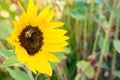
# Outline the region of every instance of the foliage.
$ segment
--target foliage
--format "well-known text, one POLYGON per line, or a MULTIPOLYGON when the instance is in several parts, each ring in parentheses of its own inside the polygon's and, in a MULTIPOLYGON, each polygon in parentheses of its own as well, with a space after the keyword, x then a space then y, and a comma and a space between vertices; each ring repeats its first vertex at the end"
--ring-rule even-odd
MULTIPOLYGON (((53 73, 52 77, 49 77, 40 73, 36 74, 32 73, 29 69, 27 69, 26 65, 23 65, 18 61, 16 56, 14 52, 14 46, 11 46, 6 40, 11 34, 11 30, 13 29, 12 20, 18 20, 18 16, 21 14, 21 10, 19 5, 17 4, 17 0, 0 0, 0 80, 92 80, 119 80, 120 78, 120 63, 119 65, 120 59, 120 34, 119 36, 120 30, 120 1, 118 0, 34 0, 35 3, 39 3, 39 6, 41 10, 47 4, 52 6, 50 7, 55 9, 55 15, 54 20, 59 20, 64 22, 65 24, 63 28, 64 28, 68 31, 67 35, 71 38, 68 40, 69 44, 65 49, 65 53, 53 53, 60 58, 61 62, 57 64, 55 63, 51 63, 53 69, 53 73)), ((28 4, 28 0, 20 0, 20 1, 26 10, 26 5, 28 4)))

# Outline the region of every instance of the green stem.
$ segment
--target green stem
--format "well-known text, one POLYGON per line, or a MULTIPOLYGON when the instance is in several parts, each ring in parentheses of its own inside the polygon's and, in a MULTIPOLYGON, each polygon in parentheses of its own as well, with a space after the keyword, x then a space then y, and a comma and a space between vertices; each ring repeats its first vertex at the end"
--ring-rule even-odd
POLYGON ((66 68, 67 70, 66 65, 65 63, 63 74, 64 78, 64 80, 68 80, 67 77, 67 72, 66 68))
POLYGON ((66 62, 65 60, 66 65, 65 63, 65 67, 66 79, 66 80, 70 79, 69 78, 68 74, 69 75, 68 71, 68 67, 66 62))
MULTIPOLYGON (((88 18, 89 16, 88 20, 88 24, 87 31, 91 37, 93 34, 92 33, 94 29, 93 26, 94 28, 94 23, 92 22, 95 22, 91 19, 93 19, 94 11, 94 7, 95 3, 94 5, 94 0, 89 0, 91 1, 90 6, 89 10, 90 9, 89 15, 88 18)), ((88 46, 91 50, 92 47, 89 46, 93 45, 93 40, 95 39, 91 38, 89 40, 88 46)), ((89 51, 91 52, 90 49, 89 51)))
MULTIPOLYGON (((114 78, 114 76, 112 75, 115 69, 116 56, 116 51, 114 49, 112 61, 111 74, 111 80, 115 79, 114 78)), ((117 22, 115 34, 115 39, 118 39, 118 35, 119 25, 119 19, 117 19, 117 22)))
MULTIPOLYGON (((99 80, 98 79, 100 72, 100 67, 103 61, 103 57, 106 46, 107 41, 109 36, 109 32, 111 28, 112 24, 113 16, 114 12, 115 11, 111 10, 109 21, 109 24, 108 24, 106 32, 104 41, 103 46, 101 51, 100 58, 98 64, 97 73, 96 71, 96 76, 95 80, 99 80)), ((113 4, 114 6, 114 3, 113 4)))
MULTIPOLYGON (((91 0, 90 8, 90 12, 89 17, 90 15, 89 22, 89 28, 91 29, 93 22, 91 19, 94 11, 94 0, 91 0)), ((91 30, 90 29, 90 31, 91 31, 91 30)))
MULTIPOLYGON (((98 28, 96 33, 95 40, 92 52, 93 55, 95 51, 96 50, 97 44, 98 39, 100 30, 101 29, 101 25, 99 24, 98 23, 98 28)), ((99 6, 99 12, 98 12, 100 16, 102 13, 102 9, 103 5, 101 3, 99 6)), ((100 20, 100 19, 99 18, 99 20, 100 20)))
POLYGON ((60 78, 60 80, 64 80, 64 78, 61 74, 61 70, 60 70, 59 66, 56 67, 58 74, 58 75, 60 78))
POLYGON ((91 16, 94 10, 94 0, 91 0, 91 6, 90 10, 91 14, 91 16))
POLYGON ((84 30, 83 34, 84 32, 83 37, 84 35, 83 42, 83 49, 84 53, 83 57, 85 60, 86 56, 86 44, 87 46, 86 40, 87 34, 86 36, 87 30, 87 19, 85 19, 84 22, 84 30))
POLYGON ((79 56, 80 56, 78 51, 80 48, 80 43, 79 39, 80 33, 79 29, 80 25, 79 24, 79 20, 76 20, 75 30, 76 34, 75 32, 76 36, 76 47, 77 45, 76 49, 77 47, 76 54, 77 61, 79 61, 79 56))
POLYGON ((95 51, 97 46, 97 42, 98 40, 99 34, 101 27, 99 25, 96 33, 95 40, 92 52, 93 55, 95 51))

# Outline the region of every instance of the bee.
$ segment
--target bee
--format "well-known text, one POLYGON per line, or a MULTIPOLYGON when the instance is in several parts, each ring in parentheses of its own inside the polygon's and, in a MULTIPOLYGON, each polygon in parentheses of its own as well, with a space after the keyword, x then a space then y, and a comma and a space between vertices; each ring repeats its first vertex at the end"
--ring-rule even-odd
POLYGON ((34 31, 32 29, 28 30, 25 34, 25 38, 30 38, 32 34, 34 31))

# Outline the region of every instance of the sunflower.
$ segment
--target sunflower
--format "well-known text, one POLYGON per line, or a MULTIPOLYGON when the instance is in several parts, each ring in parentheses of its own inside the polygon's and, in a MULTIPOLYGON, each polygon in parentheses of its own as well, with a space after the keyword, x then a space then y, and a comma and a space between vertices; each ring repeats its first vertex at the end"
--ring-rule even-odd
POLYGON ((51 66, 49 62, 59 62, 60 60, 55 56, 53 52, 62 52, 64 51, 64 47, 69 44, 65 41, 69 38, 66 36, 65 35, 67 31, 59 28, 59 27, 64 25, 64 23, 62 22, 55 22, 51 21, 54 15, 54 9, 50 10, 50 8, 49 6, 45 7, 39 14, 38 11, 39 7, 38 4, 34 5, 34 2, 31 0, 29 0, 29 5, 28 3, 27 11, 24 10, 24 9, 19 2, 18 2, 22 10, 22 13, 18 21, 12 21, 14 26, 14 28, 12 32, 11 33, 12 36, 6 40, 9 42, 9 43, 15 46, 15 52, 18 59, 22 64, 26 64, 28 68, 36 74, 38 72, 52 76, 52 70, 51 66))

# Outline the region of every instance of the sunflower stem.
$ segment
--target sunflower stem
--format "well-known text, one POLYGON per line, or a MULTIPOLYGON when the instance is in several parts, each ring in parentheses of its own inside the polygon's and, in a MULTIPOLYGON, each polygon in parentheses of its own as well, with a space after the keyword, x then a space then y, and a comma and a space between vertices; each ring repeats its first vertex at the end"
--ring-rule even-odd
POLYGON ((33 80, 37 80, 40 74, 39 72, 35 77, 35 79, 33 80))
POLYGON ((26 65, 24 65, 23 69, 24 67, 24 69, 27 73, 30 79, 30 80, 34 80, 34 78, 31 71, 28 69, 26 65))

